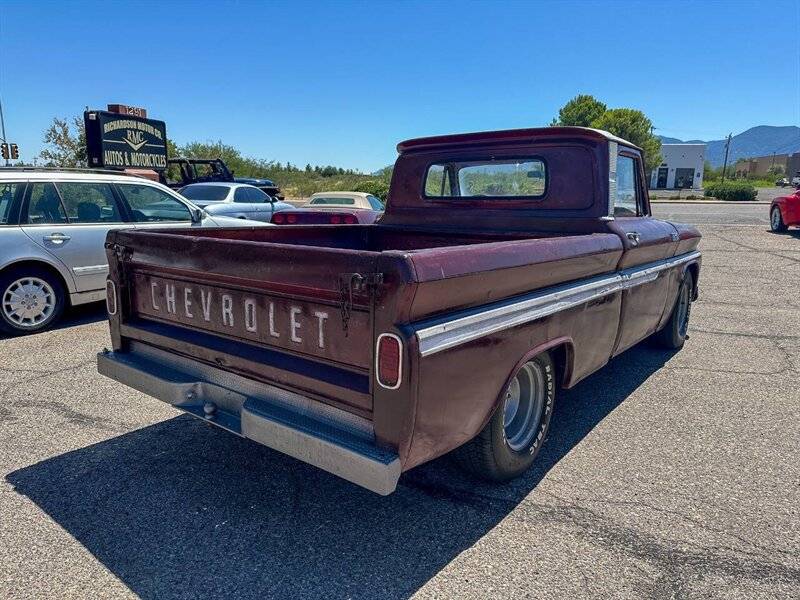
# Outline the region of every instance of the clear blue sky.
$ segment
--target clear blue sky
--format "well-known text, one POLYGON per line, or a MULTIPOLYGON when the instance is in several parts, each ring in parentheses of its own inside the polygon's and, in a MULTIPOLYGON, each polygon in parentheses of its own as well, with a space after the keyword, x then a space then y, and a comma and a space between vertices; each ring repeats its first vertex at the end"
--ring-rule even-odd
POLYGON ((577 93, 592 93, 612 107, 639 107, 653 120, 660 134, 683 138, 717 139, 759 124, 800 125, 800 0, 741 2, 371 2, 127 2, 20 2, 0 0, 0 88, 9 140, 19 142, 24 159, 31 159, 41 148, 42 132, 53 117, 73 115, 114 102, 145 106, 152 117, 167 121, 168 135, 178 143, 220 139, 253 156, 298 164, 331 164, 371 171, 393 162, 396 142, 417 135, 547 125, 562 104, 577 93))

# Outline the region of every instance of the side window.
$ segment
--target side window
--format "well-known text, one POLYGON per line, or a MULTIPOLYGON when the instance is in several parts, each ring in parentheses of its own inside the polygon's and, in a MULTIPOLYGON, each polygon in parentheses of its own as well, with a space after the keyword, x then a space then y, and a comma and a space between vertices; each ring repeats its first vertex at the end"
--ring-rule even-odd
POLYGON ((191 215, 189 210, 184 204, 165 192, 153 186, 137 184, 119 184, 119 189, 123 197, 130 207, 134 222, 185 222, 191 220, 191 215))
POLYGON ((8 224, 11 217, 11 209, 15 196, 20 188, 20 187, 24 188, 24 184, 13 182, 2 182, 0 185, 0 225, 8 224))
POLYGON ((384 210, 384 206, 382 202, 376 197, 368 194, 367 199, 371 207, 376 211, 380 211, 384 210))
POLYGON ((31 188, 28 205, 27 216, 23 221, 33 225, 44 224, 56 224, 67 223, 67 219, 66 214, 55 186, 51 183, 35 183, 30 186, 31 188))
POLYGON ((249 192, 248 188, 239 187, 235 189, 233 198, 234 202, 239 203, 247 203, 252 202, 249 192))
POLYGON ((57 184, 57 188, 60 193, 70 223, 118 223, 122 220, 116 205, 110 185, 104 183, 62 182, 57 184))
POLYGON ((268 194, 257 188, 253 187, 254 188, 247 188, 249 197, 251 202, 256 203, 263 203, 268 202, 268 194))
POLYGON ((637 184, 636 179, 636 164, 634 159, 630 157, 620 155, 617 159, 616 184, 616 195, 613 200, 614 212, 614 216, 636 216, 638 213, 638 207, 640 204, 637 184))

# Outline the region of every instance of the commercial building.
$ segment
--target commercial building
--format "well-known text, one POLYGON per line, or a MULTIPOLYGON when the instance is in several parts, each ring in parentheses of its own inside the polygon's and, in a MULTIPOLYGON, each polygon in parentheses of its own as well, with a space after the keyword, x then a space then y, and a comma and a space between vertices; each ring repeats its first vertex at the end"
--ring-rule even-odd
MULTIPOLYGON (((769 175, 770 170, 774 167, 779 168, 781 173, 789 173, 788 169, 790 157, 790 154, 773 154, 775 155, 762 156, 753 158, 741 159, 734 166, 733 171, 736 177, 765 177, 769 175)), ((797 157, 800 158, 800 153, 797 157)))
POLYGON ((661 165, 652 171, 650 179, 650 189, 702 189, 706 144, 682 144, 662 144, 661 149, 662 159, 661 165))

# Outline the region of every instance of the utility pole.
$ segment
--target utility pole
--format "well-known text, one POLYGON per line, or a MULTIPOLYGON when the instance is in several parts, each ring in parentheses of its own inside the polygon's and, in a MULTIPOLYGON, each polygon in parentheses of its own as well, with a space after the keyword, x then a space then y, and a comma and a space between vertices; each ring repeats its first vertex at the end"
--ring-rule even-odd
MULTIPOLYGON (((4 119, 2 107, 2 100, 0 97, 0 134, 2 137, 2 142, 5 143, 7 142, 5 130, 4 119)), ((9 161, 7 158, 5 161, 5 166, 9 166, 9 161)))
POLYGON ((728 160, 729 148, 732 136, 730 132, 726 142, 725 149, 725 153, 723 169, 722 174, 721 183, 724 183, 727 164, 728 160))

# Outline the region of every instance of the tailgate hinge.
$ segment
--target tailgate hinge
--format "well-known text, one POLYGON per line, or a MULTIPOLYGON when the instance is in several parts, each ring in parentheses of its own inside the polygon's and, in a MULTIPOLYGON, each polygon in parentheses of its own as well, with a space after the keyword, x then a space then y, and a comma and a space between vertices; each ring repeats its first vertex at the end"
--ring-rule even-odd
POLYGON ((354 292, 368 292, 372 298, 378 286, 382 284, 384 279, 383 273, 372 273, 364 275, 357 273, 344 273, 339 276, 340 305, 342 325, 346 338, 349 334, 348 328, 352 308, 354 292))

